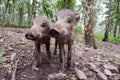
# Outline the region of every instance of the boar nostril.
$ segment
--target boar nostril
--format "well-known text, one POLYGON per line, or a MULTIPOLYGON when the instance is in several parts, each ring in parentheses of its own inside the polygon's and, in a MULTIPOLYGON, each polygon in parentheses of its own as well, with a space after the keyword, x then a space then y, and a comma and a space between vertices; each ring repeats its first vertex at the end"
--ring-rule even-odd
POLYGON ((32 38, 34 38, 34 36, 32 34, 28 35, 32 38))
POLYGON ((28 36, 28 34, 25 34, 26 39, 28 36))
POLYGON ((33 40, 35 38, 33 34, 26 34, 25 37, 30 40, 33 40))

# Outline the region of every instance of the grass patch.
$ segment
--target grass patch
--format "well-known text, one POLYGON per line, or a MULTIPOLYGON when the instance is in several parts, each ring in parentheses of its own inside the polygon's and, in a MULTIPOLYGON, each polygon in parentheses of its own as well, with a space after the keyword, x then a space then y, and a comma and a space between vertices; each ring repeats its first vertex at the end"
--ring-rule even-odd
POLYGON ((0 50, 0 58, 4 56, 3 55, 6 53, 2 50, 0 50))
POLYGON ((0 69, 4 68, 3 67, 2 63, 1 65, 0 63, 0 69))
POLYGON ((102 40, 104 37, 104 35, 100 34, 94 34, 95 39, 100 40, 102 40))
POLYGON ((120 62, 120 57, 117 57, 116 60, 118 62, 120 62))
POLYGON ((101 54, 101 57, 104 58, 112 58, 113 56, 109 54, 101 54))
POLYGON ((29 28, 31 27, 26 24, 21 24, 21 26, 18 26, 20 25, 14 22, 9 22, 9 23, 6 21, 1 21, 0 24, 2 27, 7 27, 20 28, 29 28))
POLYGON ((110 42, 116 43, 120 43, 120 37, 114 37, 110 36, 110 38, 109 36, 110 42))
POLYGON ((28 55, 26 56, 27 60, 31 61, 33 58, 33 56, 32 55, 28 55))
MULTIPOLYGON (((120 43, 120 37, 113 37, 111 34, 109 37, 109 41, 115 43, 120 43)), ((102 34, 94 34, 95 38, 95 39, 100 40, 102 41, 104 37, 104 35, 102 34)))
POLYGON ((7 57, 6 59, 3 55, 6 53, 2 50, 0 50, 0 62, 4 62, 7 61, 7 57))

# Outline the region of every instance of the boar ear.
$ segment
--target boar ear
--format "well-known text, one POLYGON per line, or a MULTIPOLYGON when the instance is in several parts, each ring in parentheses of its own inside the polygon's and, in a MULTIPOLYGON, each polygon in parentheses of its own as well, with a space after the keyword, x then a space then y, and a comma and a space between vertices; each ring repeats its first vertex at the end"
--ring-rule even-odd
POLYGON ((77 23, 78 22, 80 18, 80 14, 79 13, 75 13, 75 23, 77 23))

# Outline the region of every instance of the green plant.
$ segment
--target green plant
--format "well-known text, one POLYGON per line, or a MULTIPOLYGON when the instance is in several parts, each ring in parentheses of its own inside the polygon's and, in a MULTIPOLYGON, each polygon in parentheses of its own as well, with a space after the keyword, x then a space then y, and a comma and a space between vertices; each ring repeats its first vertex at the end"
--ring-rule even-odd
POLYGON ((120 43, 120 38, 118 37, 116 37, 110 36, 110 42, 116 43, 120 43))
POLYGON ((104 36, 105 35, 99 34, 94 34, 95 38, 98 40, 102 40, 104 36))
POLYGON ((4 62, 8 59, 2 56, 6 53, 2 50, 0 50, 0 62, 4 62))
POLYGON ((3 67, 2 63, 1 65, 0 63, 0 69, 4 68, 3 67))

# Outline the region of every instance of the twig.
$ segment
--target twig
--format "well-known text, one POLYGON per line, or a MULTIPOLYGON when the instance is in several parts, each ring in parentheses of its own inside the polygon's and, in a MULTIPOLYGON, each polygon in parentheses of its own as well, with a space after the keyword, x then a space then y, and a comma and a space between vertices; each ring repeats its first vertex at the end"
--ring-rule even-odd
POLYGON ((17 63, 18 65, 19 58, 18 58, 15 63, 15 64, 12 74, 12 79, 10 80, 15 80, 15 76, 17 68, 17 63))

